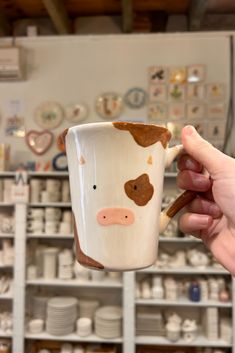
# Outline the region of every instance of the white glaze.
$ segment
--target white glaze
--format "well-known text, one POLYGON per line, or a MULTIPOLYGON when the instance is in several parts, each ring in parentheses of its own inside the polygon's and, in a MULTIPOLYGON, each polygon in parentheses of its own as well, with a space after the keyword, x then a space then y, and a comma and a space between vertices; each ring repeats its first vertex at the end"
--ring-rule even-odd
MULTIPOLYGON (((110 121, 104 123, 86 124, 70 128, 66 136, 66 150, 68 161, 72 207, 75 218, 81 249, 88 256, 102 264, 107 270, 128 270, 147 267, 155 263, 157 254, 159 225, 163 185, 163 180, 166 158, 166 151, 160 141, 147 147, 142 147, 136 143, 129 131, 122 131, 114 127, 110 121), (150 201, 145 206, 139 206, 125 194, 124 185, 128 180, 135 179, 144 173, 148 174, 150 181, 154 188, 154 193, 150 201), (113 224, 108 226, 101 225, 97 221, 97 214, 101 209, 114 207, 130 209, 134 214, 135 219, 132 225, 113 224), (152 156, 152 164, 147 163, 149 156, 152 156), (95 184, 97 189, 92 189, 95 184)), ((169 217, 164 214, 164 228, 169 221, 169 217)))

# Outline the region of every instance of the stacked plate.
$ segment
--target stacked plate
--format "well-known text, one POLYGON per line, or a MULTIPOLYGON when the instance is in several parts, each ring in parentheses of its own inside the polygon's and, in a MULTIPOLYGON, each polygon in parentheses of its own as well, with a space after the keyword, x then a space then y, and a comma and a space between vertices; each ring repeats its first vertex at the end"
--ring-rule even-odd
POLYGON ((34 296, 32 299, 32 306, 31 310, 32 316, 34 319, 41 319, 45 321, 46 319, 47 303, 49 298, 48 297, 40 296, 34 296))
POLYGON ((78 302, 79 308, 79 317, 85 318, 89 318, 92 320, 94 320, 94 317, 95 313, 99 306, 99 301, 95 300, 79 300, 79 304, 78 302))
POLYGON ((163 318, 160 312, 156 313, 157 312, 137 312, 136 329, 136 335, 151 336, 163 336, 165 335, 163 318))
POLYGON ((95 332, 97 336, 108 339, 117 338, 122 336, 122 308, 117 306, 106 306, 98 309, 95 314, 95 332))
POLYGON ((58 336, 61 335, 66 335, 74 332, 75 328, 75 324, 77 317, 77 308, 78 302, 76 298, 70 297, 54 297, 48 301, 47 310, 46 330, 49 334, 58 336))

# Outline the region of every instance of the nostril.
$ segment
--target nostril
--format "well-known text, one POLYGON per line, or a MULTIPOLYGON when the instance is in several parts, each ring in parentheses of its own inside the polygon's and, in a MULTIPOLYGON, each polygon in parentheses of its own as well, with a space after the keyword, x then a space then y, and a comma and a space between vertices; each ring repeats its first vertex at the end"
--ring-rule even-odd
POLYGON ((130 209, 124 208, 106 208, 99 210, 96 216, 97 221, 100 225, 107 226, 114 224, 118 224, 127 226, 133 223, 135 218, 133 213, 130 209))

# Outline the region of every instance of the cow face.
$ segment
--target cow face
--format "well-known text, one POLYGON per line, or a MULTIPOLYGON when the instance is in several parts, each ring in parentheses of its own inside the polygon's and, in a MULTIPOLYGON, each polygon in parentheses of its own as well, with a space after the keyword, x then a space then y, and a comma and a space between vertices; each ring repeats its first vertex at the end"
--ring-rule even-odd
MULTIPOLYGON (((166 136, 161 137, 161 133, 165 133, 166 129, 160 131, 146 131, 144 137, 137 128, 132 132, 129 126, 122 123, 107 123, 109 127, 105 130, 102 124, 96 124, 95 130, 86 126, 83 131, 83 126, 71 128, 66 138, 72 205, 79 237, 80 245, 85 253, 106 267, 115 268, 122 263, 125 268, 129 262, 137 261, 140 253, 151 252, 151 256, 155 258, 156 248, 148 246, 149 238, 156 239, 156 231, 158 227, 165 157, 166 136), (130 260, 130 249, 134 249, 133 254, 130 260)), ((145 261, 145 256, 143 256, 142 268, 145 261)), ((152 245, 158 241, 151 241, 152 245)))

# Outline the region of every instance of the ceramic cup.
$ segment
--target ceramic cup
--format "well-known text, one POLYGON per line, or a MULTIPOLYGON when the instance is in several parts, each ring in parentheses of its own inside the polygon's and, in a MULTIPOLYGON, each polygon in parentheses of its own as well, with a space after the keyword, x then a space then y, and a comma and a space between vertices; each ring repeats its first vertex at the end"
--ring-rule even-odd
POLYGON ((56 278, 57 264, 57 259, 58 249, 56 248, 52 248, 52 247, 44 250, 43 253, 44 257, 43 258, 43 278, 48 279, 56 278))
POLYGON ((45 220, 48 221, 56 221, 60 220, 61 216, 61 212, 62 213, 60 208, 50 207, 46 207, 45 212, 45 220))
POLYGON ((47 191, 45 190, 41 192, 41 201, 42 203, 46 203, 51 202, 50 197, 50 193, 47 191))
POLYGON ((30 210, 29 208, 27 215, 28 219, 37 220, 42 221, 44 218, 44 209, 42 208, 31 208, 30 210))
POLYGON ((62 218, 63 222, 71 223, 72 221, 72 212, 68 210, 64 210, 66 211, 63 211, 63 215, 62 218))
POLYGON ((56 221, 46 221, 45 224, 45 233, 48 234, 53 234, 58 232, 58 222, 56 221))
POLYGON ((44 321, 40 319, 33 319, 29 321, 29 332, 33 334, 41 333, 43 330, 44 325, 44 321))
POLYGON ((71 223, 65 222, 60 222, 59 229, 59 233, 62 234, 67 235, 71 234, 71 223))
POLYGON ((196 192, 186 191, 180 196, 165 210, 161 212, 164 173, 165 167, 169 166, 182 149, 182 145, 168 148, 168 143, 171 137, 170 131, 162 126, 124 122, 101 122, 74 126, 64 131, 59 137, 61 145, 65 141, 66 151, 68 162, 72 208, 75 220, 74 229, 77 259, 83 265, 92 268, 103 270, 134 270, 150 266, 156 262, 158 241, 158 234, 163 232, 172 217, 196 196, 196 192))
POLYGON ((34 221, 29 221, 27 224, 27 231, 31 233, 31 232, 34 233, 41 232, 39 233, 43 232, 44 226, 44 225, 43 221, 33 220, 34 221))
POLYGON ((47 179, 46 182, 46 190, 50 192, 52 192, 59 191, 61 187, 61 181, 57 179, 47 179))
POLYGON ((30 202, 35 203, 40 202, 40 194, 43 187, 43 183, 42 180, 36 179, 31 179, 30 182, 30 202))

